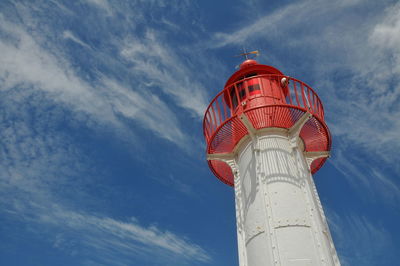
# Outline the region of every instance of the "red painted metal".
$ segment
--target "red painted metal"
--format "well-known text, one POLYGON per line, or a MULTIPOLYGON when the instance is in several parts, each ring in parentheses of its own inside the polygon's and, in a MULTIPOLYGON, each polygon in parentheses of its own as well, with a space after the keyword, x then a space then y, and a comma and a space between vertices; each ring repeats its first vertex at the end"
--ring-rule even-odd
MULTIPOLYGON (((240 120, 239 116, 244 113, 249 119, 255 129, 259 129, 271 127, 284 128, 288 129, 293 126, 300 117, 306 112, 310 112, 312 116, 301 129, 300 136, 304 143, 305 151, 329 151, 331 147, 331 138, 329 130, 324 120, 324 112, 322 102, 313 89, 302 81, 286 76, 277 69, 270 66, 262 65, 251 59, 243 62, 240 67, 227 81, 224 88, 211 102, 206 111, 203 122, 203 128, 208 154, 223 153, 231 153, 242 138, 248 134, 247 129, 240 120)), ((209 160, 208 164, 214 174, 224 183, 233 186, 233 175, 231 169, 226 163, 216 160, 209 160)), ((311 170, 313 174, 319 170, 327 158, 315 159, 311 166, 311 170)))

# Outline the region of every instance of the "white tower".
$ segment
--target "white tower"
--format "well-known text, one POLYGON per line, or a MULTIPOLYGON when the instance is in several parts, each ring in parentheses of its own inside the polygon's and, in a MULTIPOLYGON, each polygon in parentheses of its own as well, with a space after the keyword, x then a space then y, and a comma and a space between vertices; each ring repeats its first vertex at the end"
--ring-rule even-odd
POLYGON ((322 166, 329 154, 331 139, 329 131, 325 123, 322 103, 316 93, 307 85, 300 81, 286 76, 274 67, 259 64, 254 60, 246 60, 240 65, 240 69, 229 78, 224 89, 211 102, 205 114, 203 126, 207 145, 207 157, 209 165, 214 174, 223 182, 234 187, 235 192, 239 262, 239 266, 256 266, 279 265, 285 266, 332 265, 340 265, 327 223, 315 186, 312 175, 322 166))

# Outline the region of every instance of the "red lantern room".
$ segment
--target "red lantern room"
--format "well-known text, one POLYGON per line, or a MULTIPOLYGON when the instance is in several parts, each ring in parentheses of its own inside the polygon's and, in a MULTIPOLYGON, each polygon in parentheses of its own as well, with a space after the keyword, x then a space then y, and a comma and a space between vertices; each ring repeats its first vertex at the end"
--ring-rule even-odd
MULTIPOLYGON (((233 186, 233 174, 231 168, 224 162, 220 160, 213 160, 213 155, 221 157, 235 154, 235 149, 250 133, 242 120, 243 114, 254 129, 259 130, 266 128, 277 128, 290 129, 305 113, 309 113, 311 117, 301 129, 300 136, 305 152, 320 152, 329 151, 331 146, 331 137, 324 120, 324 113, 322 104, 318 96, 313 89, 303 82, 285 75, 279 70, 271 66, 263 65, 252 59, 246 59, 227 81, 224 88, 212 101, 208 107, 203 120, 203 129, 207 145, 208 163, 214 174, 224 183, 233 186)), ((325 162, 327 158, 320 158, 313 161, 310 172, 315 173, 325 162)))

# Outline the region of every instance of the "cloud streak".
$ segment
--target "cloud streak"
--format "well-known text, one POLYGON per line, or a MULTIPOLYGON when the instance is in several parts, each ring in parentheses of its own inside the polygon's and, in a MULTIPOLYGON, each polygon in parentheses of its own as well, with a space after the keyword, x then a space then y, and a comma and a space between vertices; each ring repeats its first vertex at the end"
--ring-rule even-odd
POLYGON ((71 211, 59 204, 55 203, 53 199, 51 204, 35 201, 38 199, 34 194, 30 194, 31 202, 14 200, 12 209, 8 208, 8 213, 12 215, 17 213, 21 220, 29 223, 31 228, 40 233, 39 237, 47 239, 54 247, 68 253, 80 252, 83 260, 88 260, 98 263, 112 265, 125 265, 134 262, 151 261, 152 265, 176 265, 175 263, 182 265, 193 265, 210 262, 212 258, 205 250, 188 239, 154 225, 146 227, 142 225, 133 217, 126 221, 120 221, 112 218, 81 212, 71 211))
POLYGON ((204 249, 188 240, 171 232, 163 230, 156 226, 145 227, 139 224, 137 220, 133 218, 126 222, 119 221, 111 218, 73 212, 64 210, 56 205, 53 212, 47 211, 38 217, 38 222, 48 226, 55 225, 59 231, 61 226, 65 233, 63 237, 64 243, 53 243, 61 249, 67 246, 68 238, 76 234, 81 236, 78 241, 88 252, 87 256, 101 263, 110 263, 114 265, 118 264, 125 265, 131 261, 136 261, 142 259, 150 259, 157 265, 172 265, 172 263, 178 261, 183 264, 188 264, 202 262, 210 262, 211 258, 204 249), (97 256, 89 256, 91 251, 95 251, 97 256))
MULTIPOLYGON (((0 17, 2 31, 11 36, 9 40, 0 40, 0 48, 4 53, 0 60, 0 77, 2 81, 1 90, 11 90, 16 87, 27 87, 44 92, 57 103, 61 103, 75 112, 82 112, 90 117, 95 123, 102 125, 110 125, 121 131, 129 132, 119 118, 119 116, 136 121, 144 128, 152 131, 158 136, 182 146, 186 142, 186 137, 182 131, 174 113, 170 109, 160 98, 145 91, 140 94, 131 89, 129 85, 124 85, 103 75, 95 87, 78 76, 68 62, 59 53, 56 57, 45 51, 36 40, 21 27, 8 21, 4 17, 0 17)), ((87 46, 68 31, 63 35, 83 46, 87 46)), ((140 91, 140 83, 135 89, 140 91)))
POLYGON ((132 65, 132 71, 138 74, 144 78, 149 86, 157 87, 161 89, 163 93, 169 97, 181 107, 190 111, 198 118, 202 117, 207 106, 206 90, 198 83, 194 79, 194 75, 188 71, 186 67, 173 50, 163 44, 158 38, 157 31, 149 30, 142 39, 134 38, 129 38, 125 40, 125 44, 120 49, 120 55, 132 65))
POLYGON ((395 260, 390 256, 382 256, 382 254, 393 254, 394 251, 393 240, 390 233, 381 226, 375 224, 365 217, 353 214, 348 216, 341 216, 331 211, 327 212, 330 227, 332 232, 342 265, 372 265, 388 265, 395 260))
POLYGON ((38 238, 49 242, 53 247, 71 255, 79 253, 80 261, 86 265, 94 264, 125 265, 135 262, 139 264, 149 260, 154 265, 190 265, 210 262, 212 258, 207 251, 184 236, 164 229, 159 225, 142 226, 135 217, 123 220, 85 210, 85 205, 93 196, 88 193, 86 188, 96 186, 98 172, 93 170, 93 163, 83 150, 75 145, 71 137, 56 130, 54 125, 63 115, 58 108, 49 108, 53 104, 42 97, 43 93, 13 91, 2 97, 1 104, 5 109, 0 120, 2 142, 0 148, 1 163, 0 168, 0 192, 5 195, 12 195, 12 197, 1 197, 0 206, 9 219, 28 224, 30 229, 29 234, 37 234, 38 238), (37 101, 43 104, 36 108, 37 101), (31 101, 26 104, 26 98, 31 101))
MULTIPOLYGON (((69 196, 87 200, 91 197, 84 191, 85 183, 94 181, 87 169, 90 159, 84 157, 79 149, 72 145, 73 140, 57 131, 58 123, 68 118, 87 125, 92 129, 111 128, 125 137, 131 137, 131 127, 126 125, 126 121, 132 121, 136 124, 160 137, 183 147, 188 138, 182 131, 178 120, 168 104, 159 97, 146 89, 144 84, 136 83, 135 87, 98 72, 96 82, 90 82, 77 72, 58 47, 47 47, 46 35, 34 35, 24 26, 8 20, 4 15, 0 13, 0 32, 3 36, 0 40, 0 75, 3 113, 0 120, 2 143, 0 151, 2 159, 0 181, 0 192, 14 196, 0 199, 0 204, 10 218, 27 223, 38 232, 38 237, 53 240, 53 246, 68 253, 83 252, 83 259, 89 264, 126 265, 135 260, 139 262, 150 261, 156 265, 186 265, 209 262, 211 258, 205 250, 187 238, 164 229, 160 226, 143 226, 134 218, 128 221, 121 221, 105 215, 89 213, 76 206, 71 200, 69 196), (87 179, 77 180, 77 176, 88 174, 87 179)), ((62 33, 62 39, 74 42, 85 49, 93 50, 89 43, 84 42, 71 31, 67 30, 62 33)), ((184 106, 182 107, 199 112, 200 107, 184 106)), ((169 87, 166 93, 173 93, 173 88, 169 87)), ((154 75, 168 75, 157 71, 154 75)), ((162 86, 162 79, 155 79, 162 86)))
POLYGON ((68 39, 86 48, 91 49, 91 47, 87 44, 77 37, 70 31, 64 31, 63 34, 63 38, 68 39))

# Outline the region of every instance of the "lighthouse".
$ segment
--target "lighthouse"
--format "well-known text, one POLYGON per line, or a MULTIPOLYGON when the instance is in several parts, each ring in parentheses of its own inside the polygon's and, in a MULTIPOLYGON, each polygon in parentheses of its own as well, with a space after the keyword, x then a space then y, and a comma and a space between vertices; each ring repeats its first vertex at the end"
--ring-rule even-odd
POLYGON ((216 177, 226 184, 234 188, 237 226, 237 234, 239 266, 260 266, 279 265, 283 266, 340 265, 320 200, 314 183, 312 174, 316 173, 327 160, 331 146, 331 136, 324 119, 324 110, 321 100, 312 88, 300 80, 287 76, 274 67, 261 64, 253 59, 248 59, 246 54, 246 59, 227 81, 224 88, 210 103, 205 113, 203 127, 206 143, 208 165, 216 177))

